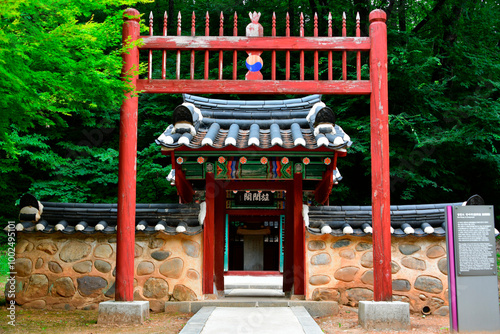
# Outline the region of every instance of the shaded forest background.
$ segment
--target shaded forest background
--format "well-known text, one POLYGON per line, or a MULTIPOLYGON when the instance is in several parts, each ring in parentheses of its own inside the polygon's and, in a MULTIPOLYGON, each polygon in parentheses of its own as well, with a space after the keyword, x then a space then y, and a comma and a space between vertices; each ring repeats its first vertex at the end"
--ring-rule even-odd
MULTIPOLYGON (((300 11, 305 15, 307 37, 312 35, 312 16, 318 12, 320 36, 326 34, 328 12, 333 13, 333 35, 341 35, 342 12, 346 12, 348 36, 354 36, 356 12, 360 12, 362 36, 368 36, 368 13, 375 8, 385 9, 388 17, 389 89, 391 175, 391 200, 393 204, 457 202, 464 201, 473 194, 479 194, 500 213, 500 156, 500 55, 499 42, 500 4, 498 0, 385 0, 352 0, 348 1, 318 0, 301 1, 293 0, 248 0, 241 2, 214 0, 181 1, 177 0, 158 0, 154 2, 115 0, 91 2, 71 0, 22 0, 0 4, 0 160, 0 227, 17 218, 19 197, 28 191, 44 201, 81 202, 116 202, 117 191, 119 115, 124 86, 120 79, 122 9, 133 6, 143 13, 144 35, 150 10, 156 18, 154 32, 161 35, 164 10, 168 15, 169 34, 175 34, 178 11, 182 14, 183 34, 189 34, 192 11, 196 13, 197 34, 204 34, 205 12, 210 13, 212 34, 218 34, 220 12, 225 12, 224 33, 231 36, 234 11, 239 15, 239 34, 243 35, 250 11, 260 11, 265 35, 271 35, 271 13, 277 13, 277 35, 284 35, 286 13, 290 13, 292 35, 298 35, 300 11)), ((171 202, 177 200, 176 191, 165 179, 170 170, 169 159, 162 156, 154 140, 169 125, 174 107, 183 102, 180 95, 144 95, 140 95, 137 182, 137 202, 171 202)), ((338 163, 344 178, 331 194, 330 205, 354 204, 368 206, 371 202, 369 135, 369 98, 353 96, 324 96, 323 100, 336 111, 339 123, 355 142, 347 156, 338 163)), ((355 77, 355 53, 348 53, 348 76, 355 77)), ((334 79, 341 79, 340 59, 335 59, 334 79)), ((213 55, 211 77, 217 77, 217 57, 213 55)), ((168 58, 168 76, 175 71, 174 58, 168 58)), ((264 77, 269 78, 270 61, 264 59, 264 77)), ((363 76, 368 75, 367 55, 363 55, 363 76)), ((202 73, 202 56, 197 56, 197 73, 202 73)), ((240 74, 244 76, 244 57, 240 57, 242 64, 240 74)), ((229 98, 257 98, 252 96, 229 96, 229 98)), ((182 73, 189 74, 187 61, 182 73)), ((305 77, 312 72, 312 66, 308 66, 305 77)), ((294 65, 292 77, 300 70, 294 65)), ((267 98, 289 98, 293 96, 276 96, 267 98)), ((285 69, 278 67, 278 78, 285 69)), ((162 69, 158 65, 155 74, 162 69)))

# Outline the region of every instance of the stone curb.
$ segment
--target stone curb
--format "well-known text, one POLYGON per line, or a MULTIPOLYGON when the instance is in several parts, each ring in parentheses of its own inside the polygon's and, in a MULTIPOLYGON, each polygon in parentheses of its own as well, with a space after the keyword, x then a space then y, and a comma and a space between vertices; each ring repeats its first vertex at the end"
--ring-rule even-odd
POLYGON ((200 309, 187 323, 184 327, 179 334, 200 334, 203 329, 209 317, 215 309, 217 307, 211 306, 205 306, 200 309))

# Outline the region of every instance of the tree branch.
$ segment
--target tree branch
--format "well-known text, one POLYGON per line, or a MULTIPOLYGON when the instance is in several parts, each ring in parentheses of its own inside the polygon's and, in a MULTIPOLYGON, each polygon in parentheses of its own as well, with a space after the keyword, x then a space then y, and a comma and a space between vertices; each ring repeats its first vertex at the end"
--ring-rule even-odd
POLYGON ((446 1, 447 0, 439 0, 436 4, 432 11, 428 13, 424 19, 418 23, 412 31, 414 33, 416 33, 427 24, 434 15, 442 8, 446 1))

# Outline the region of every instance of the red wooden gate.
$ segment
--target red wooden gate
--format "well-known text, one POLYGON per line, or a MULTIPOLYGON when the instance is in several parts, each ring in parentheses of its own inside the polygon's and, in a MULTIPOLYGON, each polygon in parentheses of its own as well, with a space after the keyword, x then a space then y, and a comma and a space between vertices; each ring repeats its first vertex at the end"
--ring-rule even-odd
MULTIPOLYGON (((237 17, 235 13, 233 36, 223 36, 224 16, 220 16, 219 36, 209 36, 209 16, 205 17, 206 28, 204 36, 196 36, 194 12, 191 21, 191 36, 182 36, 180 12, 177 21, 176 36, 167 36, 167 19, 165 15, 163 36, 153 36, 153 21, 150 15, 150 36, 140 36, 139 26, 140 14, 136 9, 127 9, 124 14, 123 43, 127 50, 123 55, 122 78, 130 83, 131 90, 127 92, 120 112, 120 134, 119 165, 116 291, 115 300, 120 301, 133 301, 135 227, 137 131, 138 97, 136 92, 153 93, 243 94, 370 94, 372 177, 373 243, 374 281, 374 300, 379 301, 390 301, 392 296, 391 266, 390 195, 388 125, 387 48, 386 15, 381 9, 370 12, 370 37, 360 37, 359 16, 357 20, 356 37, 346 37, 345 15, 343 21, 342 37, 333 37, 331 14, 328 20, 328 37, 318 37, 317 16, 314 17, 314 37, 304 37, 304 15, 300 21, 300 37, 290 36, 289 17, 286 18, 286 36, 276 37, 276 16, 272 18, 272 36, 264 37, 257 26, 247 25, 247 36, 237 36, 237 17), (259 55, 263 52, 271 52, 271 80, 238 80, 238 51, 244 51, 250 55, 259 55), (139 66, 139 50, 148 50, 148 78, 139 80, 137 73, 139 66), (300 53, 300 77, 293 81, 290 76, 290 51, 300 53), (333 52, 342 52, 342 80, 333 80, 333 52), (356 52, 356 80, 348 80, 346 52, 356 52), (276 52, 285 52, 285 80, 278 80, 276 72, 276 52), (361 80, 361 52, 369 52, 370 80, 361 80), (314 78, 305 78, 305 52, 314 52, 314 78), (153 78, 153 50, 160 50, 162 59, 161 78, 153 78), (209 77, 209 52, 218 53, 218 76, 215 80, 209 77), (189 78, 181 79, 181 52, 190 52, 189 78), (319 67, 319 52, 326 52, 328 56, 327 79, 321 81, 319 67), (229 79, 224 77, 223 68, 224 52, 232 53, 233 69, 229 79), (201 52, 204 56, 204 69, 202 78, 196 78, 195 55, 201 52), (167 73, 167 54, 175 56, 176 70, 174 74, 167 73)), ((256 17, 255 13, 250 15, 253 21, 256 17)), ((247 79, 256 78, 247 75, 247 79)))

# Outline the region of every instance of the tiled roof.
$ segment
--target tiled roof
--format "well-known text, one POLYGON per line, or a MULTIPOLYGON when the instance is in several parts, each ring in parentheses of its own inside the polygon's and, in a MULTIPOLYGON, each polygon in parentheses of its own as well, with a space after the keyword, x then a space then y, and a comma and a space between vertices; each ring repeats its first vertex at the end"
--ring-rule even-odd
MULTIPOLYGON (((322 207, 308 207, 303 210, 304 219, 309 222, 308 230, 312 233, 317 234, 329 233, 335 236, 340 236, 348 234, 359 236, 371 234, 372 230, 372 206, 324 206, 322 207)), ((391 206, 391 231, 392 235, 401 237, 409 235, 422 236, 430 235, 441 236, 445 236, 445 207, 451 205, 462 205, 462 203, 444 203, 442 204, 408 205, 391 206)))
MULTIPOLYGON (((88 234, 98 232, 111 234, 116 232, 117 216, 117 204, 70 203, 64 203, 42 202, 44 208, 40 219, 37 223, 21 222, 16 226, 16 231, 52 233, 59 232, 70 234, 77 232, 88 234)), ((153 233, 161 230, 169 234, 184 233, 190 235, 201 233, 202 228, 198 222, 199 205, 167 204, 136 204, 136 232, 153 233)))
POLYGON ((155 142, 169 148, 176 148, 183 145, 195 149, 208 145, 217 148, 223 148, 231 145, 237 148, 245 148, 251 146, 267 149, 276 145, 286 148, 291 148, 301 145, 307 149, 314 149, 323 146, 336 150, 344 150, 352 144, 349 137, 339 125, 326 122, 315 122, 319 112, 323 109, 331 111, 321 100, 321 95, 312 95, 302 98, 283 100, 250 101, 213 99, 185 94, 183 105, 190 110, 192 119, 176 122, 176 116, 174 110, 174 121, 155 142))

